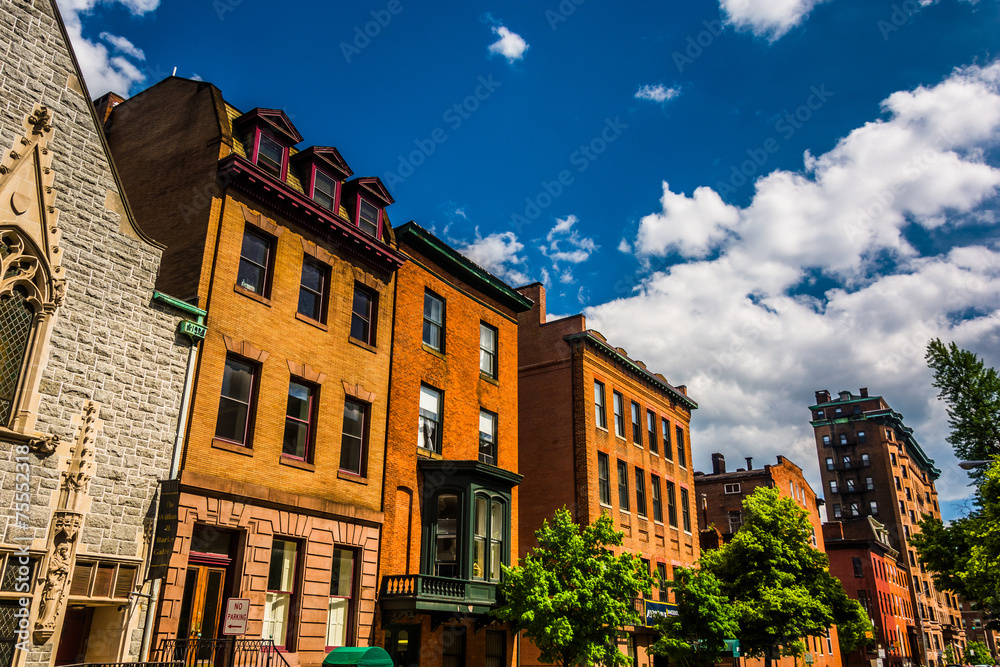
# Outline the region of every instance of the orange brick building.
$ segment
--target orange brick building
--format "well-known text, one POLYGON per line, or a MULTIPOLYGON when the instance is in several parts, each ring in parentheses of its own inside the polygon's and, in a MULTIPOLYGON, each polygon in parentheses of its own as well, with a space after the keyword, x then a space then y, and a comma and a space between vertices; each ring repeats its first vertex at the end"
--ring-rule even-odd
POLYGON ((517 315, 530 308, 530 301, 411 221, 395 231, 400 250, 408 259, 397 274, 391 386, 385 476, 385 527, 382 544, 377 637, 398 664, 436 667, 442 664, 510 666, 514 659, 514 642, 509 628, 493 623, 488 613, 496 604, 501 564, 511 565, 518 545, 518 380, 517 315))
POLYGON ((333 646, 370 644, 375 606, 395 273, 405 259, 398 251, 385 209, 393 200, 377 178, 356 178, 335 147, 296 149, 302 138, 284 112, 268 109, 236 110, 212 84, 171 77, 126 101, 99 100, 109 141, 138 219, 166 247, 158 286, 207 310, 208 333, 194 367, 190 414, 180 467, 176 539, 160 592, 155 647, 164 639, 223 636, 220 620, 228 598, 249 598, 248 638, 272 639, 290 665, 319 663, 333 646))
MULTIPOLYGON (((683 386, 676 387, 619 348, 612 346, 599 332, 588 329, 582 314, 547 322, 544 286, 536 283, 517 290, 534 302, 532 309, 519 315, 520 469, 525 478, 519 488, 521 556, 536 544, 532 535, 555 510, 566 506, 579 524, 591 524, 602 513, 608 513, 625 536, 623 550, 640 555, 655 576, 671 578, 674 566, 691 566, 699 556, 689 424, 692 410, 698 408, 683 386)), ((629 628, 621 648, 632 656, 637 667, 646 667, 654 662, 645 649, 656 639, 650 627, 629 628)), ((652 600, 635 601, 642 611, 661 611, 668 598, 666 590, 655 590, 652 600)), ((522 665, 538 664, 537 650, 526 643, 522 665)))
MULTIPOLYGON (((777 463, 754 469, 752 458, 747 458, 747 467, 728 472, 725 459, 721 454, 713 453, 713 473, 707 474, 696 472, 694 478, 700 505, 698 520, 702 538, 702 547, 706 549, 716 548, 739 530, 743 522, 742 501, 759 487, 776 488, 781 495, 792 499, 807 512, 812 528, 813 546, 825 553, 823 529, 818 507, 825 502, 811 488, 798 465, 782 456, 777 456, 777 463)), ((832 626, 826 636, 804 638, 807 653, 806 664, 811 663, 815 667, 843 667, 836 628, 832 626)), ((798 667, 795 658, 784 657, 771 663, 773 667, 798 667)), ((762 667, 765 660, 744 658, 744 667, 762 667)))

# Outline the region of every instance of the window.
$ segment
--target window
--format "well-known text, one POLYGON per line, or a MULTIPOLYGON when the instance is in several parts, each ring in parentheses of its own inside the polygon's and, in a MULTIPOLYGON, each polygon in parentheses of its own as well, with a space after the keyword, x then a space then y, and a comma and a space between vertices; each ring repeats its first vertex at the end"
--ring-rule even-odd
POLYGON ((316 386, 292 380, 289 385, 285 425, 282 450, 282 455, 305 461, 311 460, 316 416, 315 403, 316 386))
POLYGON ((676 528, 677 526, 677 516, 675 490, 675 484, 671 480, 666 482, 668 513, 668 521, 670 526, 676 528))
POLYGON ((851 460, 850 456, 846 455, 842 457, 843 464, 845 468, 850 468, 851 466, 851 460))
POLYGON ((897 465, 896 457, 895 453, 890 452, 890 459, 892 467, 897 465))
POLYGON ((874 490, 874 482, 872 477, 866 477, 865 480, 865 488, 870 491, 874 490))
POLYGON ((902 476, 904 479, 908 479, 908 468, 904 466, 901 470, 902 470, 902 476))
POLYGON ((480 372, 485 375, 491 378, 496 378, 498 373, 497 364, 497 342, 498 334, 497 329, 485 323, 480 323, 480 372))
POLYGON ((340 469, 345 472, 362 476, 365 474, 367 432, 366 425, 369 407, 348 397, 345 402, 340 463, 340 469))
POLYGON ((686 445, 684 435, 684 429, 680 426, 676 426, 675 429, 676 435, 677 457, 677 463, 682 467, 687 467, 686 445))
POLYGON ((615 427, 615 434, 619 437, 623 439, 625 438, 624 410, 624 400, 622 394, 614 390, 613 395, 613 403, 615 427))
POLYGON ((359 285, 355 285, 352 307, 351 332, 351 337, 357 340, 372 346, 376 345, 376 338, 378 303, 378 297, 377 293, 359 285))
POLYGON ((851 514, 852 516, 856 517, 860 515, 860 511, 859 504, 856 502, 850 504, 851 514))
POLYGON ((900 513, 904 515, 905 515, 905 504, 903 500, 899 500, 900 513))
POLYGON ((838 519, 842 517, 841 505, 839 504, 833 504, 833 516, 838 519))
POLYGON ((724 494, 736 494, 740 493, 741 489, 740 483, 728 483, 724 485, 724 494))
POLYGON ((914 510, 910 509, 908 512, 909 519, 912 523, 916 523, 915 514, 914 510))
POLYGON ((377 238, 379 227, 380 209, 372 205, 364 199, 360 199, 358 215, 358 225, 361 230, 377 238))
POLYGON ((247 226, 244 232, 236 284, 240 287, 259 295, 267 297, 270 290, 270 279, 271 259, 273 252, 273 240, 247 226))
POLYGON ((649 451, 654 454, 658 453, 658 448, 657 435, 655 426, 656 416, 651 410, 647 410, 647 432, 649 451))
POLYGON ((862 444, 866 443, 866 435, 865 431, 859 431, 857 434, 858 444, 862 444))
POLYGON ((265 171, 279 179, 283 178, 286 148, 266 134, 259 132, 256 159, 256 164, 265 171))
POLYGON ((629 497, 628 482, 627 465, 625 461, 618 460, 617 464, 618 476, 619 502, 619 506, 622 511, 629 511, 630 507, 629 497))
POLYGON ((463 626, 445 626, 442 638, 442 667, 465 667, 465 650, 466 628, 463 626))
POLYGON ((870 514, 873 516, 877 516, 879 512, 878 511, 878 506, 877 501, 872 500, 869 504, 870 506, 870 514))
POLYGON ((825 460, 826 465, 826 469, 829 471, 833 471, 834 469, 834 459, 831 457, 827 457, 825 460))
POLYGON ((839 442, 841 446, 846 445, 849 443, 848 442, 846 434, 840 434, 839 437, 839 442))
POLYGON ((506 632, 501 630, 486 630, 486 637, 485 667, 506 667, 506 632))
POLYGON ((900 479, 898 476, 894 476, 894 478, 895 486, 897 490, 901 490, 902 488, 900 479))
POLYGON ((729 525, 731 534, 735 534, 742 527, 742 512, 739 510, 730 510, 728 513, 729 525))
POLYGON ((504 518, 504 505, 499 499, 477 494, 475 498, 475 509, 473 578, 498 582, 501 574, 500 566, 503 550, 504 518))
POLYGON ((640 420, 641 410, 639 404, 633 401, 631 404, 632 438, 634 443, 640 446, 642 445, 641 436, 641 425, 640 420))
POLYGON ((448 494, 442 493, 437 496, 435 531, 436 535, 435 544, 434 575, 453 578, 458 576, 458 533, 459 513, 458 496, 454 494, 448 494))
POLYGON ((685 532, 690 533, 691 531, 691 522, 689 498, 689 491, 685 488, 681 488, 681 503, 683 528, 685 532))
POLYGON ((658 600, 661 602, 668 602, 668 589, 666 585, 667 580, 666 567, 665 563, 656 563, 656 574, 658 593, 658 600))
POLYGON ((835 408, 835 414, 838 415, 842 414, 842 408, 838 407, 839 408, 835 408))
POLYGON ((425 291, 423 321, 423 344, 434 350, 444 352, 444 335, 445 301, 441 298, 429 291, 425 291))
POLYGON ((859 578, 863 577, 862 561, 860 557, 852 557, 852 561, 853 571, 855 577, 859 578))
POLYGON ((638 517, 646 518, 647 514, 647 510, 645 488, 645 482, 644 471, 636 466, 635 471, 636 497, 637 505, 636 509, 638 517))
POLYGON ((277 647, 289 647, 291 638, 289 630, 294 621, 295 597, 297 542, 277 538, 273 540, 266 591, 262 639, 272 639, 277 647))
POLYGON ((419 422, 418 447, 440 454, 441 450, 440 424, 442 409, 442 393, 438 390, 426 385, 421 385, 419 407, 419 422))
POLYGON ((654 521, 662 523, 663 519, 662 510, 661 492, 660 481, 657 476, 653 475, 651 478, 651 489, 653 512, 653 517, 654 521))
POLYGON ((824 410, 817 410, 816 413, 816 419, 820 419, 824 418, 824 410))
POLYGON ((605 393, 605 387, 603 383, 595 380, 594 385, 595 425, 603 429, 607 428, 606 416, 605 393))
POLYGON ((912 495, 911 490, 909 487, 905 487, 904 490, 905 496, 907 501, 912 501, 912 495))
POLYGON ((338 182, 321 171, 315 169, 314 174, 313 194, 312 197, 320 206, 332 211, 337 212, 337 194, 338 182))
POLYGON ((333 554, 333 563, 331 575, 331 584, 328 605, 328 613, 326 633, 326 647, 329 649, 334 647, 347 646, 350 639, 349 633, 353 592, 355 555, 353 551, 335 548, 333 554))
POLYGON ((315 321, 325 322, 328 284, 328 270, 326 266, 308 257, 304 259, 303 264, 298 303, 298 313, 315 321))
POLYGON ((497 449, 497 414, 485 410, 481 410, 479 420, 479 462, 496 465, 497 449))
POLYGON ((227 357, 224 370, 218 417, 215 437, 246 446, 250 446, 251 436, 251 428, 256 376, 256 367, 248 363, 232 357, 227 357))
POLYGON ((609 467, 609 459, 607 454, 598 451, 598 470, 599 492, 599 498, 601 505, 611 506, 610 490, 609 467))
POLYGON ((834 494, 838 493, 838 484, 836 480, 830 480, 829 482, 830 492, 834 494))
POLYGON ((855 480, 852 478, 846 480, 847 488, 847 492, 854 492, 855 490, 855 480))
POLYGON ((664 457, 668 460, 673 460, 673 450, 670 432, 670 422, 664 418, 661 421, 661 431, 663 443, 664 457))
POLYGON ((869 455, 865 453, 861 455, 862 467, 870 467, 871 464, 869 455))

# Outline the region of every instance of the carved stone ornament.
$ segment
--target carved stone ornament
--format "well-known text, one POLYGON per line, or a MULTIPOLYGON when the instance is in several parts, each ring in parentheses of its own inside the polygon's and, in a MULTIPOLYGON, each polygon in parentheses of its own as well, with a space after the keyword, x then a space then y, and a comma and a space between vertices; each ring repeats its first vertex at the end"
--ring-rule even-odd
POLYGON ((29 449, 40 458, 44 458, 54 453, 58 446, 60 439, 58 435, 44 434, 40 434, 36 437, 29 438, 28 445, 29 449))
POLYGON ((61 513, 54 516, 54 527, 57 541, 74 541, 82 524, 83 519, 81 515, 73 513, 61 513))
POLYGON ((31 125, 32 135, 38 135, 51 131, 50 123, 52 118, 50 113, 46 106, 41 104, 35 112, 28 117, 28 123, 31 125))

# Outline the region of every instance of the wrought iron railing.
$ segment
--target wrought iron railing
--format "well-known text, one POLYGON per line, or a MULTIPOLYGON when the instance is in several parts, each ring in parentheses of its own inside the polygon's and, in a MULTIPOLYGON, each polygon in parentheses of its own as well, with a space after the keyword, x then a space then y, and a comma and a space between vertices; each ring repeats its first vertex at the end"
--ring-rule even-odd
POLYGON ((121 662, 117 663, 105 662, 78 663, 62 666, 65 667, 183 667, 183 663, 171 661, 165 662, 121 662))
POLYGON ((386 597, 395 596, 434 596, 450 598, 464 598, 466 594, 465 580, 425 575, 395 575, 385 577, 382 596, 386 597))
POLYGON ((221 639, 163 639, 157 652, 157 657, 160 661, 169 662, 181 667, 290 667, 284 657, 276 648, 272 639, 250 639, 225 638, 221 639))

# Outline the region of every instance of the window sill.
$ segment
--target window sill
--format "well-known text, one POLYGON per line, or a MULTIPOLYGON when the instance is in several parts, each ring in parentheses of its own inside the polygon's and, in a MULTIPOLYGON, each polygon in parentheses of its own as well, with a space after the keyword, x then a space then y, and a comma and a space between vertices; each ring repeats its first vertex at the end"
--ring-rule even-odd
POLYGON ((295 319, 297 320, 315 327, 325 332, 329 331, 328 330, 328 326, 326 324, 314 319, 300 313, 296 312, 295 319))
POLYGON ((595 428, 599 431, 601 431, 607 434, 609 432, 606 426, 595 425, 595 428))
POLYGON ((353 344, 366 350, 374 354, 377 354, 377 349, 376 347, 365 342, 350 335, 348 341, 353 344))
POLYGON ((298 459, 282 454, 279 460, 279 464, 288 466, 311 472, 315 472, 316 468, 314 464, 298 459))
POLYGON ((443 360, 446 358, 444 352, 440 350, 435 349, 429 346, 425 343, 422 343, 422 349, 427 352, 443 360))
POLYGON ((420 456, 436 460, 443 460, 443 455, 432 450, 417 445, 417 455, 420 456))
POLYGON ((645 449, 644 448, 642 444, 640 443, 633 442, 633 444, 641 450, 645 449))
POLYGON ((499 386, 499 382, 497 378, 484 373, 480 370, 480 379, 496 386, 499 386))
POLYGON ((338 470, 337 477, 340 479, 367 486, 368 482, 367 478, 352 472, 342 470, 338 470))
POLYGON ((217 438, 212 438, 211 447, 246 456, 253 456, 253 451, 251 447, 224 440, 217 438))
POLYGON ((623 509, 619 509, 619 512, 622 514, 631 515, 631 511, 629 510, 623 509))
POLYGON ((599 505, 601 508, 612 509, 612 505, 600 502, 599 501, 599 505))
POLYGON ((270 299, 256 293, 239 285, 234 285, 234 292, 235 292, 265 305, 271 307, 272 304, 270 299))

